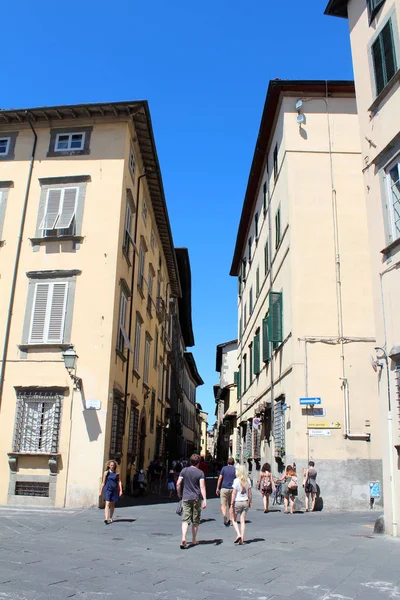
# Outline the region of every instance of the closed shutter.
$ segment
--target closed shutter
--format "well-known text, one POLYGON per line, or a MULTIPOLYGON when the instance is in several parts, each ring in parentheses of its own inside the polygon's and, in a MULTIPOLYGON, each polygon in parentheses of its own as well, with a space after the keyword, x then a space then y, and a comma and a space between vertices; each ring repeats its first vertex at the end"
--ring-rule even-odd
POLYGON ((62 190, 60 189, 50 189, 48 191, 46 207, 45 214, 41 224, 39 228, 41 230, 50 230, 54 229, 59 214, 61 198, 62 190))
POLYGON ((239 399, 241 396, 241 368, 240 366, 238 370, 238 374, 237 381, 238 381, 237 386, 237 398, 239 399))
POLYGON ((78 194, 78 188, 65 188, 64 191, 61 212, 55 226, 58 229, 68 229, 70 226, 75 215, 76 210, 76 206, 78 194))
POLYGON ((265 213, 267 209, 267 184, 268 183, 264 182, 263 187, 263 209, 265 213))
POLYGON ((44 343, 47 304, 50 284, 46 283, 39 283, 41 284, 36 284, 34 301, 33 305, 31 327, 29 339, 30 343, 44 343))
POLYGON ((254 351, 254 374, 257 375, 260 373, 260 335, 259 330, 254 337, 254 341, 253 345, 254 351))
POLYGON ((282 409, 282 400, 277 400, 274 405, 274 416, 273 431, 275 446, 275 456, 285 456, 285 422, 284 413, 282 409))
POLYGON ((265 273, 266 276, 268 271, 269 265, 269 249, 268 240, 265 245, 264 252, 265 273))
POLYGON ((278 292, 271 292, 269 296, 269 324, 268 333, 269 341, 274 343, 283 342, 283 329, 282 306, 282 293, 278 292))
POLYGON ((263 349, 263 362, 267 362, 270 360, 271 356, 270 350, 270 346, 268 334, 268 320, 269 322, 268 316, 263 319, 262 324, 263 349))
POLYGON ((52 286, 52 295, 50 309, 48 331, 47 342, 63 342, 63 337, 66 305, 68 284, 66 283, 54 283, 52 286))
POLYGON ((259 267, 257 267, 256 274, 256 297, 260 296, 259 295, 260 289, 260 280, 259 271, 259 267))
POLYGON ((238 383, 238 372, 234 372, 234 383, 237 387, 238 383))
POLYGON ((395 73, 397 69, 395 52, 393 36, 392 25, 391 19, 389 20, 382 30, 381 35, 385 67, 386 83, 388 83, 395 73))

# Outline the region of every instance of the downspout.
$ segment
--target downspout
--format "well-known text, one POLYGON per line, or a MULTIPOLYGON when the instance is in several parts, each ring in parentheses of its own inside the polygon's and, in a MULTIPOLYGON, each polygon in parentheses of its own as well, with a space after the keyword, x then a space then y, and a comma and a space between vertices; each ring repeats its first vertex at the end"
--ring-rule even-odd
POLYGON ((29 167, 25 194, 19 232, 17 240, 17 248, 15 257, 11 288, 8 312, 7 314, 3 349, 0 376, 0 408, 1 406, 4 384, 4 378, 7 358, 12 316, 16 287, 20 257, 22 245, 25 222, 29 195, 35 156, 37 141, 37 134, 33 127, 31 122, 28 117, 29 124, 34 136, 29 167))

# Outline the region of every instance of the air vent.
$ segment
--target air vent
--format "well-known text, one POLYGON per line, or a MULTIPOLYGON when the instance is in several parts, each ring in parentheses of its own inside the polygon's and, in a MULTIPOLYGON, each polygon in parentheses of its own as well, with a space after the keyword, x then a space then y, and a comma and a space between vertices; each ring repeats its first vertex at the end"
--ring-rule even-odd
POLYGON ((37 497, 49 497, 49 483, 40 482, 17 481, 15 485, 15 495, 37 497))

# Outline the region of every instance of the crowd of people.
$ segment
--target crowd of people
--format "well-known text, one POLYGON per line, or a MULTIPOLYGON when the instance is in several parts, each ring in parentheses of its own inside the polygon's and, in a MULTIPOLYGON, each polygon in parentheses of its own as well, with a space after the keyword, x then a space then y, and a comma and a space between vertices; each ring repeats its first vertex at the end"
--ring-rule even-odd
MULTIPOLYGON (((194 453, 190 458, 172 462, 167 474, 167 490, 171 500, 175 493, 180 500, 179 513, 182 518, 182 537, 180 546, 183 550, 188 547, 187 536, 190 524, 192 527, 192 545, 198 545, 197 536, 202 510, 207 507, 206 479, 209 466, 202 456, 194 453)), ((236 536, 233 543, 240 545, 245 544, 246 518, 247 512, 252 506, 253 495, 252 484, 246 466, 238 463, 231 457, 220 470, 217 481, 216 493, 220 498, 223 522, 226 527, 233 526, 236 536)), ((274 480, 270 464, 265 462, 260 471, 257 487, 263 498, 264 513, 268 513, 270 496, 275 493, 277 484, 281 486, 284 500, 284 514, 293 514, 299 485, 299 480, 294 466, 288 464, 281 477, 274 480)), ((109 461, 103 474, 100 495, 104 494, 105 506, 105 524, 111 523, 116 502, 122 494, 122 488, 115 461, 109 461)), ((315 462, 310 461, 303 477, 303 484, 306 500, 306 512, 315 510, 317 491, 315 462)), ((162 482, 166 469, 158 458, 149 465, 148 475, 152 491, 160 491, 162 482)))

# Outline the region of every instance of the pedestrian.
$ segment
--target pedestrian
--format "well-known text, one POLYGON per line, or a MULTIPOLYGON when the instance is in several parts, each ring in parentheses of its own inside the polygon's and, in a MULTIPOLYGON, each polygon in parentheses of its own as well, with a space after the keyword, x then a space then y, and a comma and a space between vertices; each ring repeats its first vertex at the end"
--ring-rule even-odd
POLYGON ((208 468, 208 464, 205 460, 204 457, 201 457, 201 462, 200 460, 199 468, 203 471, 205 478, 207 478, 208 468))
POLYGON ((182 500, 182 540, 180 546, 181 550, 188 547, 186 538, 190 522, 192 525, 192 545, 197 545, 197 535, 201 514, 201 510, 206 508, 206 491, 204 473, 198 468, 200 461, 200 456, 194 453, 190 458, 190 466, 183 468, 179 475, 177 483, 177 494, 182 500), (183 483, 183 490, 181 489, 183 483))
POLYGON ((306 497, 305 502, 306 512, 309 512, 309 505, 310 499, 312 503, 311 511, 315 511, 315 507, 317 494, 317 486, 316 482, 317 472, 315 468, 315 464, 313 461, 309 461, 309 467, 306 471, 304 476, 303 485, 305 492, 306 497))
POLYGON ((223 467, 218 478, 216 493, 220 498, 221 502, 220 506, 224 524, 225 526, 229 526, 232 521, 233 523, 233 517, 231 509, 233 488, 232 486, 236 476, 233 457, 229 457, 227 463, 227 465, 223 467))
POLYGON ((285 472, 281 478, 276 481, 283 482, 284 507, 284 513, 287 514, 290 512, 290 514, 294 514, 295 498, 298 494, 298 481, 296 472, 292 465, 288 465, 285 472))
POLYGON ((243 545, 245 542, 245 521, 247 513, 252 504, 252 494, 251 483, 244 465, 238 465, 236 468, 236 477, 233 483, 232 501, 231 506, 233 510, 233 526, 237 536, 234 542, 243 545), (240 516, 240 531, 237 522, 237 517, 240 516))
POLYGON ((263 497, 264 514, 269 512, 269 498, 271 493, 275 492, 275 485, 271 471, 271 467, 269 463, 265 462, 262 466, 258 483, 258 489, 261 493, 263 497))
POLYGON ((173 494, 175 490, 175 473, 173 469, 169 470, 169 471, 167 483, 167 486, 169 494, 169 498, 172 498, 173 494))
POLYGON ((105 508, 104 523, 108 524, 113 522, 113 516, 115 508, 115 504, 123 492, 119 474, 117 468, 117 463, 113 460, 111 460, 106 463, 106 467, 103 476, 99 494, 100 496, 104 494, 105 508))

